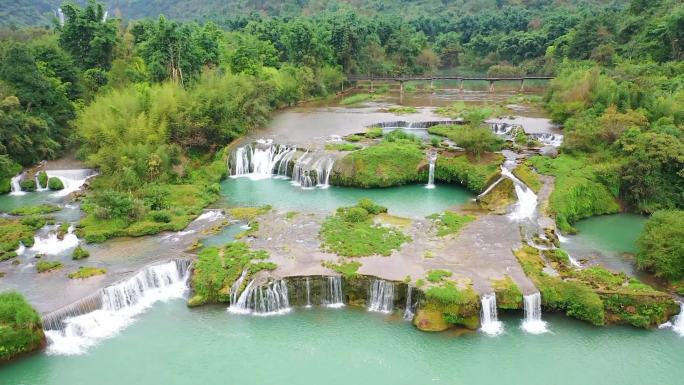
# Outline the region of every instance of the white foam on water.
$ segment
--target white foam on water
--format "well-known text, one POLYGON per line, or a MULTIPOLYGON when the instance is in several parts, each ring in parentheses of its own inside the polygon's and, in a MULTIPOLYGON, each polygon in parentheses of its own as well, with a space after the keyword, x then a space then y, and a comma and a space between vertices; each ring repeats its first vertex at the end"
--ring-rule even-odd
POLYGON ((677 334, 681 337, 684 337, 684 303, 680 302, 680 313, 675 316, 672 320, 659 325, 659 329, 670 328, 677 334))
POLYGON ((62 239, 59 239, 57 233, 51 232, 45 236, 34 236, 34 245, 28 249, 36 254, 55 255, 63 253, 78 246, 79 242, 78 238, 74 233, 74 226, 70 225, 67 232, 62 239))
POLYGON ((58 190, 53 193, 56 196, 63 197, 81 189, 85 182, 90 178, 95 176, 96 174, 92 169, 74 169, 72 170, 45 170, 49 178, 55 177, 60 179, 65 187, 61 190, 58 190))

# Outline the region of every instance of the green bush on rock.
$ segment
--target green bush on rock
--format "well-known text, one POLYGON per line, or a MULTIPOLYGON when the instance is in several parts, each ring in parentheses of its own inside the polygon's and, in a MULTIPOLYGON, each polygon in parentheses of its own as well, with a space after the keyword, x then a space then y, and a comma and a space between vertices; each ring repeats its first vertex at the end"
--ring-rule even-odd
POLYGON ((638 241, 637 263, 639 268, 653 272, 658 276, 671 281, 684 280, 684 210, 678 210, 656 211, 646 223, 645 227, 638 241))
POLYGON ((39 273, 43 273, 61 269, 63 266, 62 262, 41 260, 36 263, 36 271, 39 273))
POLYGON ((69 279, 86 279, 95 276, 102 275, 106 274, 106 270, 101 268, 91 267, 81 267, 75 272, 69 273, 68 276, 69 279))
MULTIPOLYGON (((436 312, 440 313, 444 321, 449 324, 462 326, 471 329, 476 329, 479 325, 479 297, 471 287, 463 288, 459 288, 455 283, 448 281, 442 281, 441 285, 429 287, 425 292, 424 310, 436 312)), ((420 320, 415 324, 420 328, 420 320)))
POLYGON ((55 191, 64 189, 64 185, 61 179, 56 177, 50 177, 48 181, 48 186, 47 186, 50 190, 55 191))
POLYGON ((465 154, 452 154, 444 153, 437 157, 435 168, 435 180, 459 184, 476 193, 482 192, 490 182, 497 178, 500 172, 499 167, 503 160, 503 155, 496 153, 487 154, 478 160, 472 160, 465 154))
POLYGON ((38 174, 38 184, 40 188, 44 188, 48 187, 48 176, 46 172, 44 171, 40 171, 38 174))
POLYGON ((22 191, 31 192, 36 191, 37 187, 36 183, 34 179, 22 179, 19 184, 22 191))
POLYGON ((38 314, 25 300, 21 294, 14 292, 5 292, 0 294, 0 361, 6 361, 15 357, 20 354, 30 352, 38 349, 45 344, 45 337, 40 324, 41 320, 38 314))
POLYGON ((321 227, 319 235, 322 241, 321 247, 325 251, 332 252, 342 256, 353 257, 376 255, 390 255, 393 250, 398 250, 403 243, 411 239, 394 227, 381 226, 373 223, 372 215, 365 208, 361 207, 362 204, 378 213, 386 211, 384 207, 376 205, 370 201, 362 201, 359 205, 338 209, 336 214, 326 218, 321 227))
POLYGON ((80 259, 88 258, 90 255, 89 251, 80 246, 77 246, 72 253, 72 259, 75 260, 82 260, 80 259))

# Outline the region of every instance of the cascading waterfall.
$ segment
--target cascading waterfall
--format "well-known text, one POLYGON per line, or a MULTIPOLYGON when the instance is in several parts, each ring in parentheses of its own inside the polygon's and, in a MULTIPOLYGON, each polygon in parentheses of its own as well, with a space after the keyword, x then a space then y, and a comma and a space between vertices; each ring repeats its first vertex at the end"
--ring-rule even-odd
POLYGON ((379 279, 374 279, 371 283, 370 290, 368 310, 375 312, 392 313, 394 306, 394 284, 391 282, 379 279))
POLYGON ((540 133, 531 133, 527 135, 536 139, 541 143, 545 145, 556 147, 561 146, 563 142, 564 136, 560 134, 540 133))
POLYGON ((403 319, 408 321, 412 321, 414 317, 414 305, 412 301, 412 293, 413 289, 412 285, 407 287, 406 301, 405 310, 403 315, 403 319))
POLYGON ((503 331, 503 322, 498 321, 496 300, 495 292, 490 294, 486 294, 481 297, 481 330, 486 334, 493 336, 500 335, 503 331))
POLYGON ((11 178, 11 191, 10 195, 12 195, 17 196, 26 194, 27 193, 21 190, 20 182, 23 177, 23 173, 19 173, 21 174, 15 176, 11 178))
POLYGON ((510 172, 506 167, 502 166, 501 171, 502 176, 510 179, 513 181, 516 194, 518 201, 515 206, 514 210, 510 213, 510 218, 518 221, 529 220, 533 220, 535 215, 537 204, 537 195, 527 186, 510 172))
POLYGON ((344 303, 342 285, 341 277, 337 276, 328 276, 327 278, 325 294, 325 304, 327 307, 336 308, 343 307, 344 303))
POLYGON ((538 292, 524 296, 524 310, 525 318, 522 324, 523 330, 531 334, 540 334, 545 333, 548 331, 546 327, 546 322, 542 320, 541 301, 541 294, 538 292))
POLYGON ((75 228, 73 224, 68 227, 67 233, 60 240, 56 232, 52 231, 46 236, 34 236, 34 245, 28 249, 36 254, 57 255, 65 252, 78 246, 79 240, 74 232, 75 228))
POLYGON ((277 167, 281 165, 281 160, 285 157, 294 153, 296 149, 285 146, 273 144, 271 141, 259 140, 254 145, 250 144, 237 148, 234 153, 231 171, 231 176, 235 177, 240 176, 248 176, 253 179, 268 178, 272 176, 277 167))
POLYGON ((684 303, 679 301, 680 309, 679 314, 675 316, 672 320, 658 326, 660 329, 667 328, 672 328, 672 330, 680 336, 684 338, 684 303))
POLYGON ((305 307, 309 308, 312 306, 311 301, 311 297, 310 278, 308 277, 307 276, 305 280, 306 294, 306 305, 305 307))
POLYGON ((290 311, 289 296, 287 282, 283 279, 271 281, 264 285, 256 285, 254 280, 250 281, 247 286, 238 299, 236 303, 228 308, 228 312, 239 314, 248 314, 265 315, 282 314, 290 311))
POLYGON ((58 21, 60 26, 63 27, 65 23, 65 16, 61 8, 58 8, 56 12, 56 17, 57 15, 58 21))
POLYGON ((435 153, 429 155, 429 173, 428 182, 426 186, 425 185, 426 188, 431 189, 435 188, 434 180, 435 162, 436 164, 437 154, 435 153))
POLYGON ((66 196, 80 189, 88 179, 96 175, 94 171, 90 169, 75 169, 71 170, 45 170, 49 179, 55 177, 60 179, 64 185, 64 189, 53 192, 57 196, 66 196))
POLYGON ((177 298, 182 298, 187 288, 186 282, 189 275, 190 260, 173 260, 165 263, 149 266, 140 271, 132 277, 105 288, 100 291, 73 304, 43 317, 42 322, 50 343, 47 350, 49 354, 83 354, 87 349, 103 339, 113 336, 133 322, 135 317, 156 302, 177 298))
POLYGON ((239 278, 235 281, 231 287, 230 292, 230 298, 231 296, 230 305, 232 306, 236 305, 239 298, 240 291, 240 287, 241 288, 248 271, 244 269, 239 278))

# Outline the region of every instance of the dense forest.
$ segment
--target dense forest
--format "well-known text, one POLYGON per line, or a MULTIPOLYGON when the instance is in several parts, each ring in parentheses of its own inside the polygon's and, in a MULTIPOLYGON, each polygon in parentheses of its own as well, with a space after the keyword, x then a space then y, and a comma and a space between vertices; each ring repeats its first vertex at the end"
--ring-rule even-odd
MULTIPOLYGON (((581 218, 622 209, 647 214, 684 207, 684 5, 680 0, 585 1, 392 1, 313 2, 237 1, 233 2, 113 1, 105 5, 90 1, 85 5, 61 4, 62 18, 56 15, 57 1, 5 1, 0 12, 0 150, 0 190, 9 192, 9 179, 23 167, 73 151, 102 174, 83 206, 88 215, 82 222, 83 234, 89 242, 119 235, 136 235, 184 227, 196 212, 217 197, 224 146, 252 128, 263 125, 275 109, 338 92, 347 74, 422 74, 441 70, 478 72, 503 75, 529 73, 557 75, 544 98, 545 106, 565 130, 566 138, 559 158, 534 160, 537 169, 558 178, 551 206, 562 230, 573 231, 572 223, 581 218)), ((681 226, 681 215, 659 216, 662 226, 681 226)), ((660 271, 644 252, 642 267, 660 271)), ((682 269, 667 277, 683 278, 682 269)))

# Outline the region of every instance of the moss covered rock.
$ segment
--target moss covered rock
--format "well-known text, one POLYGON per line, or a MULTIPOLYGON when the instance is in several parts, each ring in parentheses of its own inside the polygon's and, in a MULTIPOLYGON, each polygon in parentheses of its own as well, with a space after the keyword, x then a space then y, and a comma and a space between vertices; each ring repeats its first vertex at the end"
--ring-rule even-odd
POLYGON ((59 178, 55 177, 51 177, 48 181, 48 188, 53 191, 65 189, 64 188, 63 182, 59 178))
POLYGON ((0 293, 0 361, 4 361, 12 359, 21 354, 33 351, 41 348, 46 342, 45 337, 40 322, 40 317, 36 311, 31 307, 19 293, 13 292, 0 293))
POLYGON ((417 310, 417 312, 413 320, 414 325, 421 331, 436 332, 447 330, 450 326, 446 321, 439 310, 422 308, 417 310))
POLYGON ((31 179, 24 179, 19 182, 20 187, 22 191, 31 192, 36 191, 37 187, 35 180, 31 179))
POLYGON ((492 153, 483 154, 481 158, 477 160, 468 156, 464 153, 444 153, 437 157, 435 168, 435 180, 458 184, 463 186, 476 193, 482 193, 488 185, 498 178, 500 172, 499 167, 503 160, 503 155, 492 153))
POLYGON ((40 171, 37 176, 38 182, 38 184, 40 188, 44 188, 48 187, 48 176, 46 172, 44 171, 40 171))

